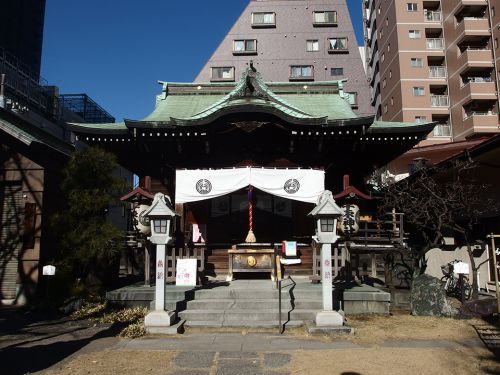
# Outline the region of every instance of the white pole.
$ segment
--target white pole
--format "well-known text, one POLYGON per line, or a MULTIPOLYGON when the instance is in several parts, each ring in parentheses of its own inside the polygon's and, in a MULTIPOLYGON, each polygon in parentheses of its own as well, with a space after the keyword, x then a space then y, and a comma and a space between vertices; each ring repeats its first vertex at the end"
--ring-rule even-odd
POLYGON ((332 245, 328 243, 322 245, 321 258, 322 265, 321 270, 322 289, 323 299, 323 311, 333 311, 332 281, 332 277, 331 252, 332 245))
POLYGON ((165 309, 165 255, 165 244, 156 244, 156 273, 155 277, 156 281, 155 296, 155 311, 164 311, 165 309))

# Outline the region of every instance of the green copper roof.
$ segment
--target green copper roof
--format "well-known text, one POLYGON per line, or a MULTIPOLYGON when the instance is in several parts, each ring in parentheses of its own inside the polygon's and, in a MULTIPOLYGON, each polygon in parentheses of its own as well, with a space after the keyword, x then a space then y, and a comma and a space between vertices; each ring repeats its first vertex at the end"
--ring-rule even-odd
POLYGON ((226 110, 233 111, 251 106, 254 112, 269 112, 286 117, 289 121, 298 120, 312 120, 325 123, 329 120, 356 118, 341 89, 343 81, 315 82, 306 85, 302 82, 286 83, 264 83, 259 73, 248 68, 238 83, 179 84, 162 82, 163 86, 163 94, 158 97, 156 108, 151 114, 139 122, 171 123, 177 125, 181 125, 205 122, 209 122, 220 113, 224 113, 226 110))
POLYGON ((280 95, 285 101, 300 108, 313 116, 319 117, 324 116, 331 120, 342 119, 351 119, 357 117, 348 102, 344 98, 337 94, 314 94, 303 93, 296 95, 284 94, 280 95))
POLYGON ((123 134, 129 132, 131 128, 152 128, 207 125, 212 123, 225 114, 242 113, 261 113, 273 115, 291 124, 333 126, 350 124, 365 125, 369 132, 375 133, 406 132, 421 132, 433 124, 425 124, 373 121, 373 117, 358 117, 353 111, 348 101, 348 95, 343 90, 343 81, 311 82, 289 82, 265 83, 251 63, 238 82, 196 83, 176 83, 160 82, 163 86, 163 91, 157 98, 156 106, 153 112, 141 120, 127 120, 123 123, 113 124, 69 124, 75 132, 102 134, 123 134))
POLYGON ((428 127, 429 133, 434 127, 436 123, 433 122, 429 123, 418 123, 398 122, 378 121, 374 121, 368 130, 369 133, 387 133, 396 132, 400 133, 403 132, 407 132, 426 131, 428 127))
POLYGON ((73 146, 68 143, 61 140, 42 130, 29 126, 25 126, 21 123, 17 124, 0 117, 0 129, 28 146, 32 145, 34 143, 38 143, 46 146, 66 155, 69 155, 73 150, 73 146))

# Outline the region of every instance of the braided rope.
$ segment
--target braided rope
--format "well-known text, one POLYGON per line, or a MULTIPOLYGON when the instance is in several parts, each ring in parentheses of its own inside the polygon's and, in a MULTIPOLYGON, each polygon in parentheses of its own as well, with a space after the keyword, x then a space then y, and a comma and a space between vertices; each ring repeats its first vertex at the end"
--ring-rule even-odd
POLYGON ((249 218, 249 230, 252 231, 253 229, 253 205, 252 188, 250 187, 248 191, 248 200, 249 218))

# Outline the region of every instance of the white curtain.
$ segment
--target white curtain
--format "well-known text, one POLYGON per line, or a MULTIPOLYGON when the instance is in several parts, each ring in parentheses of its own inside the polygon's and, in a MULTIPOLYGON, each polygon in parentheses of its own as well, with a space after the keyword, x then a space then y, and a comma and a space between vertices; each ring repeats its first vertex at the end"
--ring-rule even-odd
POLYGON ((308 169, 290 169, 256 168, 247 167, 243 168, 207 170, 176 170, 176 203, 185 203, 215 198, 241 189, 250 185, 269 194, 289 199, 312 203, 316 203, 319 196, 324 190, 324 171, 308 169))

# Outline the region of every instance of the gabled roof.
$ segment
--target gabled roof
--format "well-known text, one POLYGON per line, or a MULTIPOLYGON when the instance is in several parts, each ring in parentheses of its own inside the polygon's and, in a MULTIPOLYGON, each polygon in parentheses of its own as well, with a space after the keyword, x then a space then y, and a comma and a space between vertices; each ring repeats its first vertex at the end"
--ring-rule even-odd
POLYGON ((318 203, 314 208, 308 215, 309 216, 325 215, 330 216, 339 216, 343 214, 343 212, 339 206, 336 203, 330 190, 325 190, 319 198, 318 203))
POLYGON ((251 63, 238 82, 182 83, 158 82, 163 85, 162 93, 157 96, 156 106, 153 112, 141 120, 125 119, 123 123, 107 124, 69 124, 70 128, 77 133, 114 136, 129 133, 136 129, 172 129, 180 127, 195 127, 211 124, 225 115, 242 114, 271 115, 293 126, 300 125, 328 127, 335 126, 353 126, 362 127, 369 133, 426 133, 433 129, 434 123, 422 124, 373 121, 373 116, 359 117, 354 113, 348 101, 349 95, 343 91, 344 81, 294 82, 279 82, 265 83, 251 63))
POLYGON ((134 202, 153 200, 154 196, 152 193, 146 190, 141 187, 137 187, 130 192, 120 198, 121 201, 134 202))

